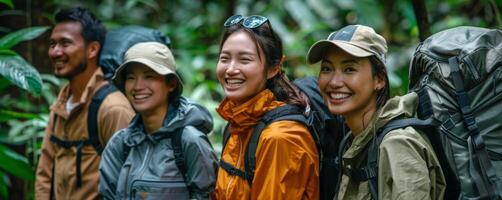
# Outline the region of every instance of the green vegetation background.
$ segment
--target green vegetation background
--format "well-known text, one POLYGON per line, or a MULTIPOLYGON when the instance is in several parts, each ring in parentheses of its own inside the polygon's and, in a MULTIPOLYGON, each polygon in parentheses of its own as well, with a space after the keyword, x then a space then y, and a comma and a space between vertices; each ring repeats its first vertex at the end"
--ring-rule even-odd
POLYGON ((418 12, 428 17, 429 25, 426 29, 432 34, 448 28, 466 25, 500 29, 502 25, 501 11, 502 0, 480 0, 476 1, 462 0, 356 0, 220 0, 216 1, 204 0, 189 1, 183 0, 156 1, 152 0, 92 0, 86 1, 56 0, 37 1, 33 0, 0 0, 0 199, 33 199, 34 171, 37 163, 38 155, 48 118, 49 106, 55 100, 58 90, 66 82, 51 75, 52 68, 47 56, 48 41, 54 13, 60 9, 78 5, 89 8, 104 22, 109 31, 124 25, 141 25, 159 30, 170 37, 179 72, 184 80, 184 95, 206 106, 211 112, 215 120, 214 132, 209 136, 216 150, 221 151, 221 131, 225 123, 214 110, 223 97, 223 92, 216 79, 215 71, 218 55, 220 35, 222 31, 222 25, 226 18, 234 14, 253 15, 262 15, 269 18, 275 30, 283 40, 286 58, 285 68, 290 79, 309 75, 317 76, 318 66, 306 65, 305 56, 310 46, 317 40, 326 38, 330 32, 349 24, 364 24, 373 27, 386 38, 389 45, 387 63, 393 95, 406 94, 408 83, 408 65, 412 54, 419 41, 419 30, 413 4, 419 2, 425 3, 425 9, 418 12))

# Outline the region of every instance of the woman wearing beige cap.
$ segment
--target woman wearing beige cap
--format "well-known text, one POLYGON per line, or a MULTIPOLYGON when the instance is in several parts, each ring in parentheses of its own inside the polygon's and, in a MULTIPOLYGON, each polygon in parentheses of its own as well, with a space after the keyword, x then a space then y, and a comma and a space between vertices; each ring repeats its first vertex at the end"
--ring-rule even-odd
POLYGON ((335 32, 331 33, 327 39, 319 41, 310 48, 307 58, 309 63, 313 64, 320 61, 319 86, 325 102, 331 113, 343 116, 351 131, 344 140, 344 147, 340 153, 343 174, 340 183, 336 186, 338 199, 443 199, 446 184, 439 162, 426 136, 421 132, 411 126, 394 129, 381 137, 374 137, 392 119, 413 117, 417 115, 415 110, 418 99, 416 93, 389 99, 389 88, 388 77, 385 65, 385 56, 387 49, 386 40, 369 27, 360 25, 349 25, 335 32), (378 149, 373 152, 368 149, 378 149), (379 146, 373 147, 380 142, 379 146))
POLYGON ((189 101, 181 95, 182 91, 182 84, 175 70, 175 62, 171 52, 167 46, 156 42, 144 42, 132 46, 125 54, 125 61, 117 70, 114 77, 115 84, 124 92, 137 113, 130 123, 129 127, 119 131, 111 138, 103 153, 100 168, 100 180, 99 191, 107 199, 209 199, 209 194, 213 191, 216 178, 217 160, 212 147, 206 135, 212 128, 212 117, 206 109, 189 101))
POLYGON ((268 114, 283 108, 292 108, 285 111, 297 110, 304 113, 307 103, 307 97, 301 93, 285 76, 282 69, 283 56, 281 40, 273 30, 268 19, 262 16, 248 16, 235 15, 226 20, 217 67, 217 75, 225 93, 225 98, 218 107, 217 111, 223 118, 229 122, 228 137, 223 149, 214 197, 218 199, 240 200, 253 199, 319 199, 319 158, 317 154, 316 143, 305 125, 297 121, 291 120, 274 121, 266 125, 262 121, 268 114), (252 130, 260 126, 265 126, 262 132, 255 134, 252 130), (247 151, 253 146, 256 151, 247 151))

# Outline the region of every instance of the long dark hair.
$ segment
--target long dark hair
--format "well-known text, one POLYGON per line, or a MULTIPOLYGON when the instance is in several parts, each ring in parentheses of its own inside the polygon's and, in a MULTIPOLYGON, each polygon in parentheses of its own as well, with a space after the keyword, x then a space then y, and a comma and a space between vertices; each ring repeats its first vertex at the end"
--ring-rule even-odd
POLYGON ((384 106, 386 102, 390 99, 390 91, 389 80, 387 70, 384 64, 375 56, 370 56, 369 59, 372 66, 372 75, 385 81, 385 86, 377 91, 377 95, 376 99, 377 109, 379 109, 384 106))
MULTIPOLYGON (((267 22, 258 27, 251 29, 244 27, 239 23, 238 23, 226 28, 222 36, 220 47, 220 53, 224 43, 230 35, 236 32, 242 31, 248 34, 254 42, 258 51, 258 57, 265 56, 265 69, 269 70, 275 66, 282 65, 283 59, 283 49, 281 38, 273 31, 269 22, 267 22), (263 51, 264 55, 260 55, 259 49, 263 51)), ((272 91, 277 100, 285 102, 289 104, 294 104, 301 105, 305 107, 308 103, 308 97, 299 90, 286 76, 283 69, 272 78, 267 80, 267 88, 272 91)))

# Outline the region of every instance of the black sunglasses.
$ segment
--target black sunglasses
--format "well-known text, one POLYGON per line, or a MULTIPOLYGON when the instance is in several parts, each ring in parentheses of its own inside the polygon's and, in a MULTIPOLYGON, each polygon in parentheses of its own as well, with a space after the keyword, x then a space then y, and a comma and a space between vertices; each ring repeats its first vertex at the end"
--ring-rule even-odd
POLYGON ((253 15, 248 17, 245 17, 241 15, 233 15, 226 20, 224 24, 224 27, 229 27, 236 24, 241 23, 243 27, 250 29, 252 29, 256 28, 260 26, 266 22, 268 22, 268 18, 261 16, 257 15, 253 15))

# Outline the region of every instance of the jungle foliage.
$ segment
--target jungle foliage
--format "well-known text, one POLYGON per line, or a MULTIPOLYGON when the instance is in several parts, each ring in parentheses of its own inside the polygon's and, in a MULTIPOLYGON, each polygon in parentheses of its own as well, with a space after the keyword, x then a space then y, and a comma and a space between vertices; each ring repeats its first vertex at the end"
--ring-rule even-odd
POLYGON ((419 41, 419 29, 416 12, 428 18, 427 32, 433 33, 449 28, 464 25, 497 28, 502 28, 502 19, 500 13, 502 1, 490 0, 471 1, 467 0, 360 0, 356 1, 348 0, 220 0, 213 1, 205 0, 192 1, 178 0, 163 1, 149 0, 92 0, 88 1, 52 0, 41 1, 23 0, 0 0, 0 186, 0 199, 32 199, 34 175, 39 151, 47 122, 50 104, 55 100, 58 89, 66 82, 51 75, 52 68, 47 56, 49 27, 53 25, 53 15, 58 10, 73 6, 81 6, 89 8, 103 21, 110 30, 125 25, 141 25, 159 30, 170 37, 179 72, 184 82, 184 95, 202 104, 208 108, 215 119, 215 129, 210 136, 216 150, 221 150, 221 130, 225 123, 214 110, 223 97, 223 92, 217 81, 215 70, 218 56, 220 36, 225 19, 234 14, 251 15, 256 14, 266 16, 283 40, 286 58, 284 68, 291 79, 308 75, 316 76, 319 67, 306 65, 305 56, 310 46, 317 40, 326 38, 330 32, 349 24, 363 24, 371 26, 385 37, 389 45, 387 63, 393 95, 403 94, 407 91, 408 79, 408 65, 412 54, 419 41), (415 12, 417 2, 422 2, 427 10, 419 9, 415 12))

